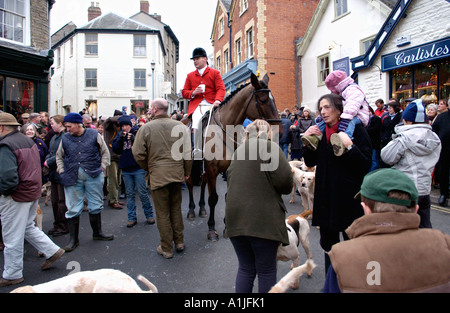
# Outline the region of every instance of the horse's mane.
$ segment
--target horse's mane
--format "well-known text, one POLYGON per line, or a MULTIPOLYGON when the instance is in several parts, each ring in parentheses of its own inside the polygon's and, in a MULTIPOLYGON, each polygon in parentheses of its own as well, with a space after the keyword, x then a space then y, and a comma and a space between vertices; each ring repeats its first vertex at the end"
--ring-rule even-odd
POLYGON ((232 92, 223 100, 219 106, 220 107, 221 107, 225 105, 239 92, 250 84, 250 82, 243 84, 238 87, 237 89, 232 92))

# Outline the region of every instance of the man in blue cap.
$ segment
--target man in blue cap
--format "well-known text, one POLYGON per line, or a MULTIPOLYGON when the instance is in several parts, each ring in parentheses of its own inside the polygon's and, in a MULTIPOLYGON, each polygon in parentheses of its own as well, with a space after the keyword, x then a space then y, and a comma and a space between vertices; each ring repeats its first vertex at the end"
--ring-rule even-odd
POLYGON ((93 240, 113 240, 113 235, 104 235, 101 228, 101 212, 103 209, 103 194, 104 172, 106 168, 110 163, 110 155, 106 144, 102 136, 95 129, 83 127, 83 121, 81 115, 76 113, 70 113, 65 116, 63 121, 67 131, 63 136, 56 155, 57 170, 61 177, 61 183, 64 187, 66 199, 66 205, 68 209, 66 215, 69 225, 70 240, 68 244, 65 248, 66 253, 73 250, 79 245, 78 234, 80 216, 83 210, 85 196, 88 202, 89 216, 91 226, 93 230, 93 240))

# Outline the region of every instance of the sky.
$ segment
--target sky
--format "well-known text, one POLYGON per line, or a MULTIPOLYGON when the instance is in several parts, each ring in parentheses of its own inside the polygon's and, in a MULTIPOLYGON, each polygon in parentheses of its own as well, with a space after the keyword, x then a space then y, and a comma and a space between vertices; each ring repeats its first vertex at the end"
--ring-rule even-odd
MULTIPOLYGON (((190 59, 193 50, 197 47, 202 47, 206 50, 207 54, 213 53, 213 48, 210 40, 214 19, 215 11, 217 4, 217 0, 148 0, 150 5, 149 13, 152 14, 156 13, 162 16, 162 22, 170 26, 180 43, 180 58, 177 68, 177 90, 183 89, 185 79, 187 74, 195 69, 193 63, 190 59)), ((51 11, 51 35, 71 21, 79 27, 83 26, 88 23, 87 16, 87 11, 91 4, 92 0, 56 0, 51 11)), ((93 2, 98 2, 103 15, 111 12, 119 15, 128 18, 140 11, 140 0, 99 0, 93 2)))

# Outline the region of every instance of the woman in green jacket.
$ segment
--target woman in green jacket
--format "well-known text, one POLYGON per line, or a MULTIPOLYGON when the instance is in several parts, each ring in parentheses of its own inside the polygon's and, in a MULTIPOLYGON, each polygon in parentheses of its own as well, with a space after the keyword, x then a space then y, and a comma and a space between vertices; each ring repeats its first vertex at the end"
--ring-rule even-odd
POLYGON ((288 194, 292 191, 293 183, 291 168, 278 144, 271 141, 272 134, 271 127, 268 123, 262 120, 256 120, 246 127, 246 140, 235 152, 227 172, 227 181, 228 189, 226 197, 226 215, 225 219, 226 227, 225 235, 230 238, 236 253, 239 263, 235 288, 237 293, 252 293, 254 278, 258 275, 258 292, 268 292, 276 282, 276 257, 279 244, 289 244, 285 218, 286 209, 281 194, 288 194))

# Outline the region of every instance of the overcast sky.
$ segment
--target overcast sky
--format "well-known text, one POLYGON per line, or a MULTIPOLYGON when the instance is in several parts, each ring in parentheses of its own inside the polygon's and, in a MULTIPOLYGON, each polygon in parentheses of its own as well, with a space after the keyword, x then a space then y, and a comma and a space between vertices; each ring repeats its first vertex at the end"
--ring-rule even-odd
MULTIPOLYGON (((182 89, 187 74, 195 69, 190 59, 193 49, 197 47, 204 47, 208 54, 213 52, 210 40, 214 18, 217 0, 148 0, 150 5, 150 14, 156 13, 162 16, 162 22, 170 26, 180 42, 180 60, 177 67, 178 82, 177 89, 182 89)), ((87 11, 91 4, 92 0, 57 0, 51 11, 51 34, 55 33, 66 24, 71 21, 80 27, 88 23, 87 16, 87 11)), ((93 2, 98 2, 103 14, 111 12, 119 15, 128 18, 140 11, 140 0, 101 0, 93 2)))

